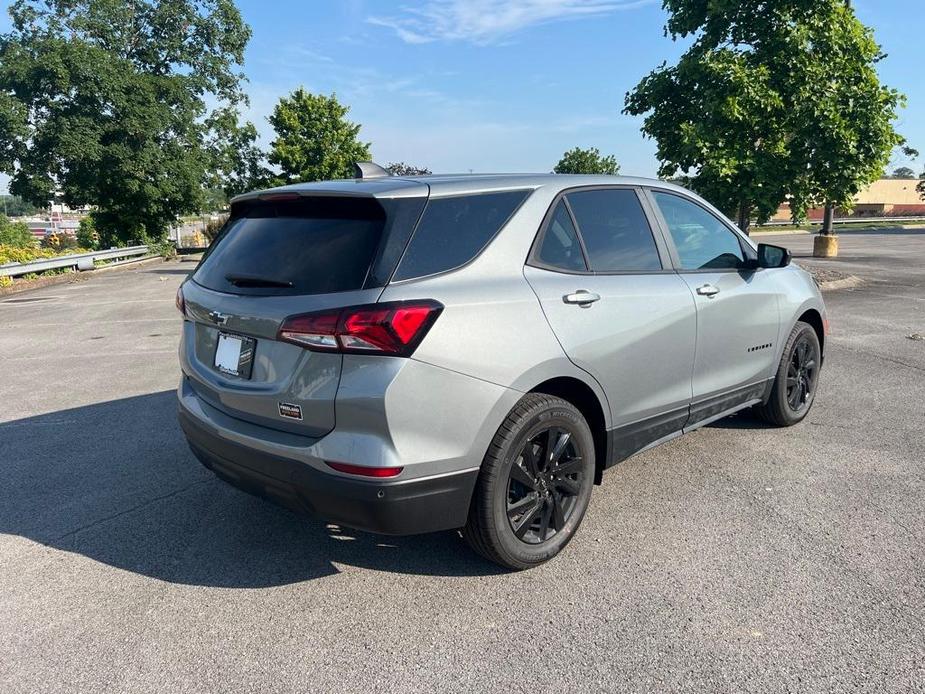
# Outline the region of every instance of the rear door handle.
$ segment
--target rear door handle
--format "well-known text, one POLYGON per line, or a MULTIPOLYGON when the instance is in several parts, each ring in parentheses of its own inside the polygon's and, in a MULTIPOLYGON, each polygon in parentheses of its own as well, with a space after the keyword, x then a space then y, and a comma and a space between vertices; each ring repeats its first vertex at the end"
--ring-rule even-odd
POLYGON ((705 285, 698 287, 696 291, 700 295, 706 296, 711 298, 718 294, 720 290, 716 287, 710 284, 705 284, 705 285))
POLYGON ((569 294, 563 296, 563 301, 568 304, 576 304, 580 306, 588 306, 592 303, 600 300, 600 295, 584 290, 577 290, 576 292, 569 294))

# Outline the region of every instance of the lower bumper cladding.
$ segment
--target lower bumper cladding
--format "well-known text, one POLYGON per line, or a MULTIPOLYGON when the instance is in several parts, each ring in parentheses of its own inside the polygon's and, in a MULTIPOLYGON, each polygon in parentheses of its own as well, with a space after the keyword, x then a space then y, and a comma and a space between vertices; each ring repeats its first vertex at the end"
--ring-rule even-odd
POLYGON ((351 479, 323 472, 299 461, 273 455, 231 442, 215 434, 180 406, 179 419, 191 449, 202 464, 228 483, 252 494, 268 499, 297 512, 315 515, 325 520, 359 530, 390 535, 408 535, 459 528, 465 524, 478 471, 474 470, 428 478, 407 480, 381 479, 351 479))

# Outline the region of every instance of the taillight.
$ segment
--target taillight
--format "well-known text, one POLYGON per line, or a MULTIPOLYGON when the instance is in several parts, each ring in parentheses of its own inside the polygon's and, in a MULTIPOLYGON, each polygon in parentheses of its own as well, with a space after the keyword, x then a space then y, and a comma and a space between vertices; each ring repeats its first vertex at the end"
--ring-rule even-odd
POLYGON ((186 316, 185 309, 185 301, 182 290, 182 284, 177 290, 175 300, 176 307, 179 312, 185 317, 186 316))
POLYGON ((420 343, 443 309, 440 303, 430 300, 415 300, 366 305, 297 315, 286 318, 279 330, 278 339, 296 344, 312 350, 400 356, 410 356, 420 343))
POLYGON ((325 461, 328 466, 340 472, 348 474, 368 477, 383 478, 394 477, 402 472, 403 467, 373 467, 361 466, 343 463, 325 461))

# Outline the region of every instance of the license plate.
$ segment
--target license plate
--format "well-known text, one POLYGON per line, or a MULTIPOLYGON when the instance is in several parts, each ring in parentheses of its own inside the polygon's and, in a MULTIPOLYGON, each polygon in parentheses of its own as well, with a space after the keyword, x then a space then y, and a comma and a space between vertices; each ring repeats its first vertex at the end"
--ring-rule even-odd
POLYGON ((246 379, 250 379, 256 342, 257 341, 250 337, 220 333, 218 339, 214 361, 215 368, 220 372, 246 379))

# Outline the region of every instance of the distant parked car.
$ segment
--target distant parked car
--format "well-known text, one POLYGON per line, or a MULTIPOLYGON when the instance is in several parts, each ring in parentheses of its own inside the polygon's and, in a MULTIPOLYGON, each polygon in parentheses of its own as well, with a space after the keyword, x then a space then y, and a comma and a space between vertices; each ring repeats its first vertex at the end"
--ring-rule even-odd
POLYGON ((178 416, 193 451, 208 468, 233 485, 342 525, 378 533, 405 534, 461 528, 463 536, 482 555, 512 570, 532 567, 555 556, 575 534, 603 471, 635 453, 748 407, 778 426, 790 426, 806 417, 817 391, 827 328, 824 304, 814 281, 779 247, 754 243, 713 207, 683 188, 656 180, 599 176, 525 175, 389 177, 367 163, 359 180, 301 184, 235 197, 228 222, 176 298, 184 319, 178 416))

